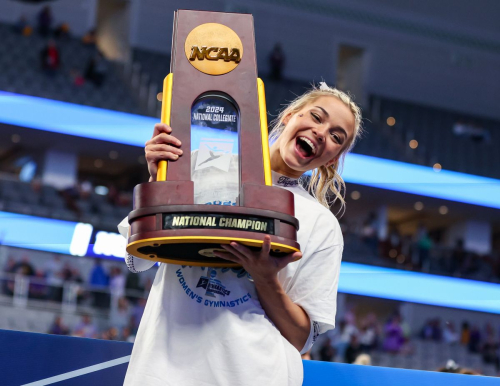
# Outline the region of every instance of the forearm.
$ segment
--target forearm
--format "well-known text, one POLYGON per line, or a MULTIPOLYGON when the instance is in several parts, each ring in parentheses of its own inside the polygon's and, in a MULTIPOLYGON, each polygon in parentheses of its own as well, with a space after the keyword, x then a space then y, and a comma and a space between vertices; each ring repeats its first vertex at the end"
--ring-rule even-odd
POLYGON ((266 314, 285 338, 299 351, 304 347, 310 333, 311 327, 310 321, 306 312, 298 305, 292 302, 283 289, 276 276, 275 278, 269 281, 255 282, 255 284, 260 303, 266 314))

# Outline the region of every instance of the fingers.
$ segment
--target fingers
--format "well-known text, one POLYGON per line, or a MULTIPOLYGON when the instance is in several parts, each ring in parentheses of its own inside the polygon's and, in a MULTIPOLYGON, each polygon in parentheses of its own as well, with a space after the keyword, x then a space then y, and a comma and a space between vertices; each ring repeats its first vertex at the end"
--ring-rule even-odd
POLYGON ((158 150, 151 150, 150 148, 146 149, 146 160, 148 163, 148 165, 152 164, 156 164, 162 160, 172 161, 176 161, 182 154, 182 150, 173 148, 171 146, 165 145, 157 145, 159 146, 158 150))
POLYGON ((168 152, 180 156, 183 154, 183 150, 180 149, 174 146, 163 144, 151 144, 146 146, 146 154, 151 153, 155 154, 156 153, 166 153, 168 152))
POLYGON ((236 256, 229 252, 215 251, 214 250, 213 254, 218 257, 224 259, 241 265, 241 260, 236 256))
POLYGON ((282 268, 295 261, 301 258, 302 257, 302 253, 300 252, 296 252, 288 254, 287 255, 281 258, 280 259, 279 263, 282 268))
POLYGON ((271 237, 266 235, 264 238, 261 252, 265 255, 269 255, 271 248, 271 237))
POLYGON ((158 169, 158 162, 162 160, 169 161, 176 161, 184 152, 179 148, 181 145, 181 141, 174 136, 170 135, 172 131, 171 127, 163 123, 157 123, 154 127, 153 137, 145 143, 145 155, 148 165, 148 169, 151 177, 150 181, 155 181, 158 169))
POLYGON ((250 256, 247 254, 252 252, 247 248, 240 244, 235 242, 231 242, 228 246, 228 244, 221 244, 221 247, 225 249, 225 250, 239 258, 241 262, 242 261, 246 260, 250 256))
POLYGON ((169 134, 164 133, 160 133, 151 139, 146 142, 146 146, 153 144, 166 144, 175 146, 180 147, 181 145, 181 141, 174 136, 169 134))
POLYGON ((155 124, 153 133, 152 138, 153 138, 162 133, 170 134, 172 132, 172 128, 168 125, 164 123, 158 123, 156 124, 155 124))

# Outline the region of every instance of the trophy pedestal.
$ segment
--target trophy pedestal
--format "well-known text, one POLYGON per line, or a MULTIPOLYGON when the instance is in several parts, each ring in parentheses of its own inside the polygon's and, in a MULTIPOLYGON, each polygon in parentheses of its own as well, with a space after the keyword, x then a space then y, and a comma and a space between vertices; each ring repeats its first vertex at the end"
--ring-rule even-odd
POLYGON ((149 260, 174 264, 219 267, 234 267, 238 264, 214 256, 214 250, 224 250, 219 246, 234 241, 259 251, 267 234, 271 237, 271 255, 279 257, 299 250, 299 245, 295 240, 298 227, 298 220, 289 213, 293 213, 293 194, 286 190, 270 186, 263 186, 248 184, 243 185, 240 196, 245 206, 201 205, 195 205, 191 203, 193 195, 189 193, 193 186, 191 181, 168 181, 139 184, 134 191, 135 210, 130 213, 129 220, 131 227, 126 251, 134 256, 149 260), (165 205, 166 200, 172 204, 165 205))

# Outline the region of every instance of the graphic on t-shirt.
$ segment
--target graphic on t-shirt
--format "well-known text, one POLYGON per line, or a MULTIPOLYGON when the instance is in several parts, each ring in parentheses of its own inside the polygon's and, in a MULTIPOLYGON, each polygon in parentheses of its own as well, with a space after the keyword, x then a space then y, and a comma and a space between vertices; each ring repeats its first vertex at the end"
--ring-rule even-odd
POLYGON ((226 172, 228 172, 231 160, 231 156, 233 149, 234 142, 230 139, 226 140, 222 139, 213 140, 209 139, 201 139, 197 161, 195 166, 195 170, 200 170, 209 167, 214 167, 226 172))
MULTIPOLYGON (((230 291, 226 289, 226 285, 216 278, 218 273, 223 274, 227 269, 182 266, 182 268, 177 269, 175 273, 182 290, 192 301, 205 307, 216 308, 231 308, 241 306, 252 299, 252 290, 248 287, 238 285, 230 291), (193 276, 191 272, 187 272, 186 277, 183 271, 187 269, 200 269, 204 272, 207 268, 207 275, 202 274, 199 279, 195 279, 197 275, 193 276)), ((237 276, 236 280, 248 280, 248 275, 245 270, 239 269, 235 270, 231 269, 237 276)), ((231 281, 234 286, 235 278, 227 277, 226 275, 227 280, 231 281)))
POLYGON ((205 296, 216 297, 216 295, 220 295, 224 297, 231 292, 225 289, 226 288, 219 280, 215 279, 217 273, 214 269, 210 269, 207 276, 201 276, 196 287, 196 289, 200 287, 206 289, 205 296))

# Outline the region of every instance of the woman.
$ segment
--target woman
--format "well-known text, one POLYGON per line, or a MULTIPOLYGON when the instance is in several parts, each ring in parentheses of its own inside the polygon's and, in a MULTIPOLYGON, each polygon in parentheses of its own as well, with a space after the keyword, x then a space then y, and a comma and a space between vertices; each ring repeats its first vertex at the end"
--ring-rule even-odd
MULTIPOLYGON (((278 117, 270 137, 274 141, 270 150, 274 184, 294 192, 295 214, 301 224, 297 238, 302 250, 282 258, 269 256, 270 238, 266 237, 261 251, 255 252, 237 243, 222 246, 226 252, 219 252, 217 256, 240 264, 244 269, 219 269, 161 264, 155 279, 138 333, 125 381, 126 385, 252 385, 294 386, 302 384, 303 374, 300 354, 308 351, 319 334, 334 328, 337 288, 343 241, 338 221, 328 208, 327 192, 331 190, 344 206, 342 194, 343 182, 338 171, 341 161, 360 134, 361 113, 359 109, 347 95, 322 83, 320 88, 311 90, 291 103, 278 117), (313 170, 311 189, 315 199, 299 185, 298 180, 308 170, 313 170), (201 289, 208 279, 217 283, 219 290, 215 293, 201 289)), ((172 129, 165 124, 156 124, 152 139, 146 143, 146 155, 151 181, 155 180, 159 160, 175 161, 182 156, 182 144, 172 134, 172 129)), ((129 256, 126 263, 132 271, 137 272, 150 268, 153 263, 129 256)), ((122 234, 127 235, 125 220, 119 227, 122 234)))

